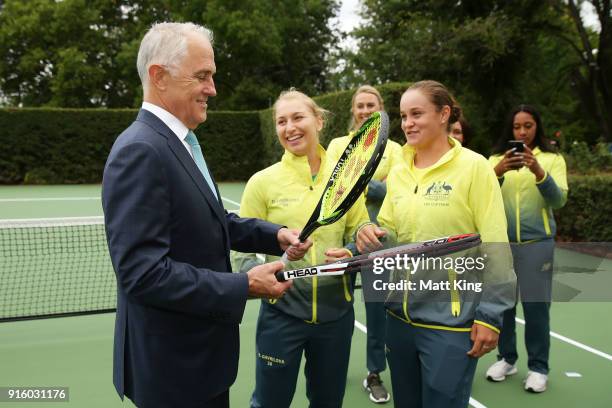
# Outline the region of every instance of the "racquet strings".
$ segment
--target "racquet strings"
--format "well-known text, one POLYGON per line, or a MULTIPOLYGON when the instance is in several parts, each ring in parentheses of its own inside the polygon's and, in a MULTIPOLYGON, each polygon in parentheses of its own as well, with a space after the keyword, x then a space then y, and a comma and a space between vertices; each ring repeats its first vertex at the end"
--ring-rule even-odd
POLYGON ((381 127, 381 117, 377 116, 364 131, 354 137, 358 138, 354 143, 354 147, 343 163, 337 168, 336 176, 333 182, 328 188, 325 193, 321 205, 321 210, 317 221, 321 222, 335 214, 338 208, 344 201, 354 186, 358 181, 375 150, 381 127))

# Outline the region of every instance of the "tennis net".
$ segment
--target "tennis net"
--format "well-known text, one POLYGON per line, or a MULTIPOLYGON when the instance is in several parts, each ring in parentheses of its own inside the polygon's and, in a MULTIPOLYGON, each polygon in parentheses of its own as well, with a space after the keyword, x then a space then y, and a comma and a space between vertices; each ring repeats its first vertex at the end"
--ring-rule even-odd
POLYGON ((116 305, 116 280, 108 252, 103 221, 103 217, 73 217, 58 219, 0 220, 0 321, 4 321, 113 311, 116 305))

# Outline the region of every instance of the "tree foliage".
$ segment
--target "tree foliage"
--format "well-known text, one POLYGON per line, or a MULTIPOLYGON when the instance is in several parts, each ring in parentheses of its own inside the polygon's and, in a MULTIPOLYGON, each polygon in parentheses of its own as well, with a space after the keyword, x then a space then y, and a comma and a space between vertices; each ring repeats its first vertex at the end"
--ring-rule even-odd
POLYGON ((351 65, 362 71, 364 81, 372 83, 391 81, 433 79, 446 84, 453 92, 465 110, 468 121, 481 131, 475 147, 484 150, 496 136, 502 119, 509 108, 523 67, 526 46, 535 35, 536 28, 545 15, 545 6, 540 2, 523 0, 511 3, 495 0, 450 2, 435 0, 424 1, 420 0, 365 0, 363 10, 364 24, 356 30, 355 34, 359 40, 359 52, 350 57, 351 65))
POLYGON ((550 31, 558 38, 569 44, 574 52, 575 62, 571 68, 569 76, 573 89, 583 105, 582 111, 595 123, 601 132, 599 136, 608 142, 612 141, 612 0, 597 0, 583 1, 569 0, 560 4, 555 4, 558 11, 568 20, 572 23, 574 36, 570 36, 561 24, 551 24, 550 31), (598 35, 588 30, 580 13, 583 3, 589 3, 595 10, 600 28, 598 35))
POLYGON ((281 90, 293 86, 313 95, 327 91, 326 80, 328 51, 337 45, 337 34, 328 22, 337 12, 338 6, 336 1, 326 0, 277 1, 273 0, 210 0, 201 14, 202 20, 215 31, 215 44, 218 72, 216 76, 219 94, 215 103, 218 108, 247 109, 268 107, 276 98, 281 90))
POLYGON ((140 81, 134 65, 141 37, 155 21, 191 21, 207 25, 214 31, 217 69, 216 81, 218 94, 210 103, 212 109, 259 109, 269 107, 280 91, 292 86, 311 94, 352 87, 365 82, 379 84, 390 82, 435 79, 445 83, 457 97, 478 135, 471 146, 484 153, 498 135, 507 111, 516 103, 530 103, 542 110, 548 133, 559 130, 568 140, 582 140, 593 143, 599 138, 612 142, 612 0, 456 0, 362 0, 363 24, 354 31, 360 51, 340 51, 341 32, 330 23, 340 9, 338 0, 63 0, 7 0, 0 3, 0 103, 25 106, 86 107, 136 107, 141 101, 140 81), (579 11, 585 3, 590 3, 598 19, 600 31, 586 27, 579 11))
MULTIPOLYGON (((478 136, 471 146, 484 153, 498 136, 508 110, 517 103, 529 103, 538 106, 544 113, 549 132, 555 129, 584 140, 597 134, 598 126, 587 119, 584 109, 586 99, 581 98, 574 79, 576 64, 581 65, 573 44, 581 38, 572 23, 567 2, 559 0, 519 0, 511 2, 499 0, 468 0, 451 2, 438 0, 364 0, 362 15, 366 21, 353 32, 359 43, 359 51, 344 56, 349 60, 347 71, 360 73, 355 78, 355 82, 383 83, 389 81, 417 81, 423 79, 434 79, 448 85, 464 108, 468 120, 477 130, 478 136), (560 41, 559 32, 565 33, 566 41, 560 41)), ((602 69, 597 72, 612 73, 602 69)))
POLYGON ((141 98, 140 83, 135 66, 139 42, 149 26, 156 21, 190 21, 207 25, 215 34, 215 48, 218 71, 217 79, 219 95, 212 103, 214 108, 237 109, 267 107, 282 89, 293 86, 315 93, 325 91, 326 58, 329 49, 334 49, 337 39, 335 31, 328 23, 338 10, 337 0, 274 1, 270 0, 149 0, 145 2, 130 0, 65 0, 61 1, 47 0, 9 0, 0 5, 0 91, 11 105, 84 107, 93 106, 120 107, 137 106, 141 98))

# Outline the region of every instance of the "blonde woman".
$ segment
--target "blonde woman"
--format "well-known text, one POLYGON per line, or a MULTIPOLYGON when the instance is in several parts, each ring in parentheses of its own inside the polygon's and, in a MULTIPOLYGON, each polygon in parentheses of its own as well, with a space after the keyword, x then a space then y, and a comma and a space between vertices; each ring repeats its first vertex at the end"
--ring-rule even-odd
MULTIPOLYGON (((344 395, 354 320, 352 282, 348 276, 331 276, 295 280, 293 286, 280 299, 262 300, 256 334, 256 383, 250 407, 290 407, 294 392, 302 356, 306 357, 305 370, 308 398, 312 407, 341 407, 344 395)), ((329 160, 325 151, 319 144, 319 133, 324 126, 325 112, 309 96, 291 89, 281 94, 274 105, 273 111, 278 139, 285 151, 281 161, 253 175, 247 184, 242 198, 240 215, 244 217, 257 217, 288 226, 303 227, 319 199, 335 163, 329 160)), ((310 237, 313 245, 302 260, 290 263, 288 268, 293 269, 324 262, 331 257, 335 259, 350 256, 350 251, 341 248, 351 239, 357 227, 369 218, 362 198, 337 223, 317 229, 310 237)), ((246 271, 259 262, 253 254, 241 254, 237 258, 241 270, 246 271)), ((267 262, 278 258, 268 257, 267 262)))

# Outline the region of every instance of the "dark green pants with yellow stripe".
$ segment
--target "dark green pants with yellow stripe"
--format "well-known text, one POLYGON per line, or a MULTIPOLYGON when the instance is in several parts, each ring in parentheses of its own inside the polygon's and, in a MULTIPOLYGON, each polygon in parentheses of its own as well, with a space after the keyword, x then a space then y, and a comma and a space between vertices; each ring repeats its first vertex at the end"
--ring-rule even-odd
POLYGON ((390 368, 394 406, 398 408, 463 408, 468 406, 473 378, 476 370, 477 360, 466 355, 472 346, 469 332, 422 328, 411 325, 389 314, 387 320, 387 360, 390 368))
MULTIPOLYGON (((528 357, 528 368, 533 371, 547 375, 549 371, 550 329, 550 311, 552 288, 553 262, 555 242, 551 239, 524 244, 512 244, 512 250, 520 298, 521 299, 525 321, 525 341, 528 357)), ((504 358, 509 364, 515 364, 518 358, 516 334, 516 306, 504 313, 502 330, 499 340, 499 349, 498 359, 504 358)))
POLYGON ((251 408, 289 408, 294 394, 302 356, 305 355, 306 392, 312 408, 341 408, 345 391, 351 342, 354 326, 354 312, 351 307, 344 316, 334 322, 311 324, 282 312, 263 301, 257 323, 256 342, 256 384, 251 400, 251 408))

